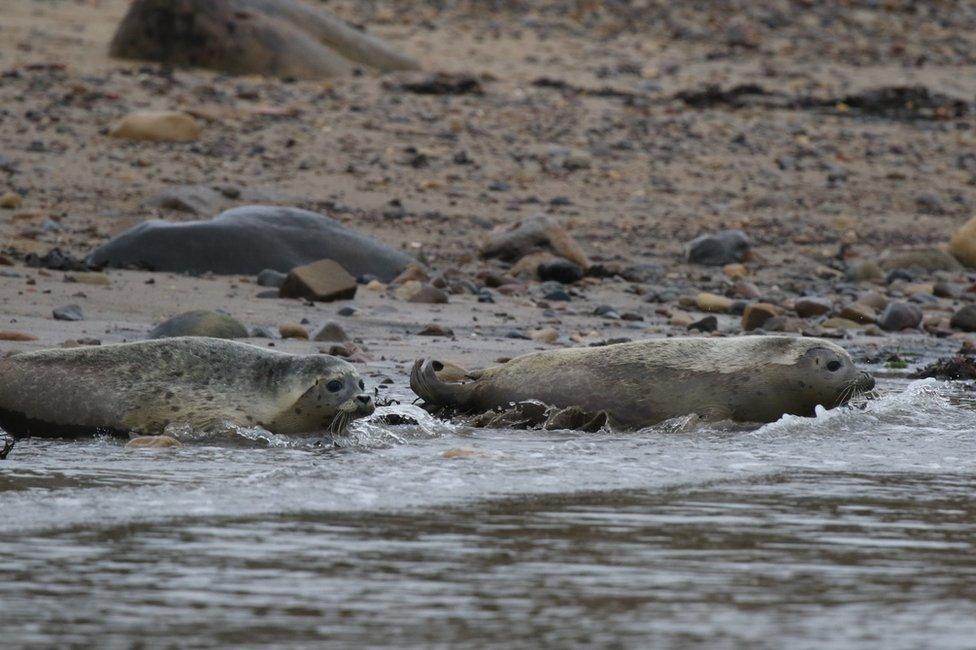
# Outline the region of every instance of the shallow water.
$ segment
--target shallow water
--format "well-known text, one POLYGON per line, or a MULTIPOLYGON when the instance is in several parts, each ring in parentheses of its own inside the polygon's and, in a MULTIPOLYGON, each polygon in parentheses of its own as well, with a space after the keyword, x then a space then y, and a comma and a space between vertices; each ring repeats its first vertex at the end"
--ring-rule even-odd
POLYGON ((923 382, 883 381, 880 397, 861 409, 834 410, 811 419, 789 417, 754 431, 722 426, 687 432, 673 426, 631 435, 470 430, 432 420, 413 406, 389 407, 420 419, 419 426, 390 427, 358 422, 348 449, 314 448, 305 441, 273 439, 269 446, 196 443, 177 450, 125 451, 117 440, 21 441, 0 468, 0 636, 2 647, 206 647, 210 646, 343 647, 607 647, 976 648, 976 404, 966 386, 923 382), (446 459, 441 454, 455 448, 478 450, 474 457, 446 459))

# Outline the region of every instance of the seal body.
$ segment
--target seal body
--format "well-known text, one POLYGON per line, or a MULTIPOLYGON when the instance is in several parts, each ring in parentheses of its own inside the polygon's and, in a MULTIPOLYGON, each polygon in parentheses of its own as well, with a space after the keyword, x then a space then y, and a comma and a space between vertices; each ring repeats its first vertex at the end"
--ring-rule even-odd
POLYGON ((375 407, 354 367, 341 359, 323 355, 292 355, 227 340, 195 337, 184 337, 104 346, 49 350, 18 354, 0 361, 0 426, 15 436, 39 435, 58 436, 101 433, 159 435, 171 425, 185 426, 196 431, 216 430, 229 425, 264 428, 274 433, 291 434, 331 429, 338 433, 351 419, 372 413, 375 407))
POLYGON ((454 407, 467 412, 482 412, 529 399, 561 408, 578 407, 590 412, 606 411, 614 425, 624 428, 640 428, 682 415, 697 414, 708 419, 728 419, 744 422, 771 422, 786 414, 812 416, 818 404, 830 408, 846 403, 854 394, 874 388, 872 376, 857 370, 847 352, 828 341, 808 338, 749 336, 732 338, 692 338, 651 340, 592 348, 574 348, 533 353, 470 375, 468 382, 447 382, 438 377, 439 362, 430 359, 416 362, 411 375, 411 388, 429 404, 454 407))

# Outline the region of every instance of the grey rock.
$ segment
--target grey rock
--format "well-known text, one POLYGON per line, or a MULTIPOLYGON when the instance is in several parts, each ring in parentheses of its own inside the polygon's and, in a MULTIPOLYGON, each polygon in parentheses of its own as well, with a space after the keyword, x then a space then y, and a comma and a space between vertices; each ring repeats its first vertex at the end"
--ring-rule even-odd
POLYGON ((76 304, 70 304, 55 308, 53 311, 53 317, 55 320, 66 321, 80 321, 85 319, 81 307, 76 304))
POLYGON ((584 272, 581 266, 563 258, 559 258, 548 262, 545 262, 539 265, 537 271, 540 280, 545 281, 553 281, 565 284, 570 284, 578 281, 583 278, 584 272))
POLYGON ((743 261, 751 248, 751 240, 742 230, 727 230, 712 234, 708 234, 697 237, 688 244, 687 258, 690 263, 712 266, 723 266, 727 264, 743 261))
POLYGON ((168 188, 145 201, 147 207, 178 211, 198 215, 211 215, 219 211, 225 197, 219 192, 205 185, 189 185, 168 188))
POLYGON ((898 331, 917 328, 921 324, 923 315, 921 309, 915 305, 910 304, 898 301, 892 301, 887 306, 882 313, 877 322, 882 329, 888 331, 898 331))
POLYGON ((968 332, 976 332, 976 305, 966 305, 957 311, 952 317, 950 321, 951 328, 958 329, 968 332))
POLYGON ((388 283, 415 260, 408 255, 347 227, 335 220, 313 212, 289 207, 269 206, 245 206, 229 210, 210 220, 172 223, 160 220, 146 221, 122 233, 97 249, 86 260, 91 266, 134 267, 158 271, 195 274, 255 275, 266 268, 282 272, 326 258, 336 261, 354 276, 369 273, 388 283))
POLYGON ((312 340, 319 342, 343 342, 351 340, 341 325, 333 321, 330 321, 323 324, 312 336, 312 340))
POLYGON ((257 275, 257 282, 258 286, 280 288, 287 278, 287 273, 283 273, 272 269, 265 269, 257 275))

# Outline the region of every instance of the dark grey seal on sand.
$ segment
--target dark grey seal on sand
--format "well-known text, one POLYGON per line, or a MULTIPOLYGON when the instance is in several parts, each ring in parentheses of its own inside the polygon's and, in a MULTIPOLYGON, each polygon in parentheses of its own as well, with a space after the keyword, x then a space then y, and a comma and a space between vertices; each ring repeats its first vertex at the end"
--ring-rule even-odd
POLYGON ((873 389, 874 379, 867 373, 858 371, 847 352, 835 344, 820 339, 764 336, 661 339, 590 348, 573 348, 528 354, 468 376, 469 381, 449 382, 438 377, 436 360, 416 361, 411 374, 411 389, 429 404, 452 407, 467 412, 483 412, 530 400, 560 408, 578 407, 590 413, 607 412, 611 424, 622 429, 638 429, 680 416, 695 414, 712 421, 726 419, 744 422, 772 422, 787 414, 813 416, 817 405, 831 408, 844 404, 855 394, 873 389))
POLYGON ((350 420, 373 413, 374 404, 355 368, 344 360, 324 355, 293 355, 221 339, 186 337, 91 347, 46 350, 17 354, 0 360, 0 426, 14 436, 46 435, 65 436, 98 433, 156 435, 164 433, 170 425, 189 427, 192 431, 223 431, 229 426, 261 427, 273 433, 290 434, 326 431, 341 433, 350 420))
POLYGON ((296 208, 273 206, 242 206, 224 212, 212 219, 177 223, 158 220, 146 221, 120 234, 91 253, 86 262, 93 266, 134 267, 157 271, 196 274, 202 273, 255 275, 267 268, 286 273, 293 268, 327 258, 334 260, 354 276, 371 274, 387 283, 416 260, 406 254, 347 227, 335 220, 316 213, 296 208))

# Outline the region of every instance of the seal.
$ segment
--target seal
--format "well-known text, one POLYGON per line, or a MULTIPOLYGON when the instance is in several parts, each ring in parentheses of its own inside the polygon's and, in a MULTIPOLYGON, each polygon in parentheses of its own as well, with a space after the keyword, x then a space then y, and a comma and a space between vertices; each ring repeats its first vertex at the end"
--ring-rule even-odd
POLYGON ((650 340, 591 348, 573 348, 533 353, 468 375, 468 381, 451 382, 439 377, 438 369, 444 366, 434 359, 418 360, 413 367, 410 380, 412 390, 429 404, 456 408, 467 413, 481 413, 531 399, 559 408, 577 407, 591 413, 606 412, 613 427, 630 430, 652 425, 674 417, 695 414, 709 420, 729 419, 741 422, 773 422, 785 414, 813 416, 817 405, 832 408, 846 403, 853 395, 873 389, 874 379, 867 373, 858 371, 847 352, 835 344, 812 338, 748 336, 731 338, 691 338, 650 340))
POLYGON ((354 366, 340 359, 324 355, 293 355, 228 340, 197 337, 182 337, 93 347, 46 350, 17 354, 0 361, 0 426, 14 436, 66 436, 105 433, 120 435, 160 435, 172 425, 196 431, 220 431, 229 426, 262 427, 275 434, 293 434, 328 430, 340 434, 351 420, 374 412, 374 404, 354 366))

